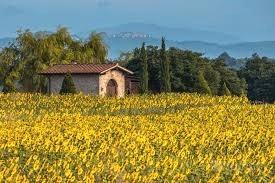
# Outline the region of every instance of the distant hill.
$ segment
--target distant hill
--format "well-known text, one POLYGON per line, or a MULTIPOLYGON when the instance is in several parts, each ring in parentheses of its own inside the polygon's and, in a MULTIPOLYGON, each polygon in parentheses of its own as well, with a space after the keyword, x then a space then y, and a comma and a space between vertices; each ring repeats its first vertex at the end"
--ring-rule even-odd
POLYGON ((188 49, 199 52, 203 53, 207 56, 212 57, 216 57, 223 52, 226 52, 231 56, 235 58, 239 58, 250 57, 253 53, 257 53, 261 56, 265 56, 273 58, 275 58, 275 41, 267 41, 263 42, 247 42, 232 44, 224 45, 218 44, 214 44, 202 42, 181 42, 180 44, 180 48, 184 49, 188 49))
MULTIPOLYGON (((266 56, 268 57, 275 58, 275 41, 257 42, 247 42, 232 44, 219 44, 200 41, 186 41, 178 42, 180 41, 167 40, 167 46, 172 47, 178 47, 178 48, 190 50, 202 53, 206 56, 211 58, 215 58, 224 52, 227 52, 231 56, 237 58, 241 58, 250 57, 253 53, 257 53, 262 56, 266 56)), ((160 38, 155 38, 146 34, 142 36, 138 37, 131 37, 127 32, 128 36, 107 36, 104 38, 106 43, 109 47, 109 54, 110 58, 117 58, 121 52, 130 51, 135 48, 141 46, 142 42, 144 42, 148 45, 152 44, 153 45, 160 45, 160 38)))
MULTIPOLYGON (((241 40, 237 37, 230 35, 218 32, 212 31, 202 30, 198 30, 187 28, 172 28, 153 24, 137 23, 127 23, 129 24, 124 24, 116 26, 111 27, 99 28, 94 31, 100 32, 104 32, 108 34, 109 35, 116 34, 122 32, 135 32, 152 35, 152 37, 159 38, 163 36, 165 36, 167 40, 186 41, 196 41, 211 42, 228 44, 229 43, 241 42, 241 40)), ((87 33, 81 33, 80 36, 87 37, 87 33)))
MULTIPOLYGON (((214 59, 224 52, 227 52, 231 57, 240 58, 250 57, 253 53, 257 53, 261 56, 266 56, 271 58, 275 58, 275 41, 251 42, 244 42, 236 43, 239 39, 229 35, 207 31, 202 31, 178 28, 168 28, 151 24, 131 23, 118 26, 98 29, 95 31, 104 33, 104 39, 109 48, 109 58, 114 59, 118 58, 121 52, 130 51, 137 47, 141 46, 142 42, 144 42, 148 45, 160 45, 160 37, 165 36, 167 40, 167 46, 190 50, 202 53, 206 56, 214 59), (234 43, 227 43, 232 42, 234 43)), ((14 38, 0 38, 0 49, 6 46, 14 40, 14 38)), ((73 34, 73 37, 84 39, 88 37, 88 32, 85 33, 73 34)))
POLYGON ((228 52, 231 56, 236 57, 245 57, 250 56, 254 53, 257 53, 262 56, 266 56, 268 57, 275 58, 275 41, 263 41, 261 42, 246 42, 242 43, 232 44, 221 46, 221 47, 223 50, 228 52))

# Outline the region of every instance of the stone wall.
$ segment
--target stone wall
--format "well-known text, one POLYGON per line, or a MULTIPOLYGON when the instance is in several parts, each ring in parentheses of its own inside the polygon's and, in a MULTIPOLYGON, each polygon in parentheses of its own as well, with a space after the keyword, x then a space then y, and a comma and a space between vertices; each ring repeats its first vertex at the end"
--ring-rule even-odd
MULTIPOLYGON (((125 95, 125 76, 123 72, 119 70, 113 70, 109 71, 104 74, 101 75, 97 74, 72 74, 72 77, 77 90, 78 91, 83 93, 84 94, 91 94, 103 96, 106 96, 108 82, 112 79, 116 81, 117 85, 117 93, 118 97, 124 97, 125 95)), ((49 93, 54 94, 59 94, 65 75, 50 75, 49 77, 48 75, 50 85, 49 86, 49 93)))
MULTIPOLYGON (((81 92, 84 94, 91 94, 98 95, 99 91, 99 75, 87 74, 72 74, 72 77, 77 91, 81 92)), ((49 93, 53 94, 57 94, 60 92, 63 80, 64 80, 65 75, 52 75, 48 77, 50 80, 49 93)))
POLYGON ((111 79, 115 80, 118 86, 117 87, 117 93, 118 97, 124 97, 125 95, 125 76, 123 72, 119 70, 111 70, 107 72, 106 73, 99 76, 99 95, 102 96, 106 96, 107 89, 107 85, 108 83, 111 79))

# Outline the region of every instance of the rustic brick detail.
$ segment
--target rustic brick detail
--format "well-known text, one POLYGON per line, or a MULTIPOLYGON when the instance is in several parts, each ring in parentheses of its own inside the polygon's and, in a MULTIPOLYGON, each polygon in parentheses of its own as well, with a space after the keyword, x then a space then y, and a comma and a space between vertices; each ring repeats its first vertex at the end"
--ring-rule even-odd
POLYGON ((106 90, 108 82, 112 79, 115 80, 118 86, 117 87, 117 93, 118 97, 124 97, 125 95, 125 76, 122 71, 113 69, 107 72, 106 73, 99 76, 99 95, 102 96, 106 96, 106 90))
POLYGON ((122 67, 117 64, 111 63, 113 64, 100 64, 96 65, 92 64, 79 64, 57 65, 53 66, 42 72, 39 74, 46 76, 49 82, 48 87, 48 92, 51 94, 57 94, 60 92, 64 78, 67 73, 71 73, 77 91, 82 93, 86 95, 91 94, 103 96, 107 96, 107 85, 110 80, 115 80, 115 85, 111 90, 109 85, 108 95, 113 96, 113 93, 119 97, 124 97, 126 92, 131 92, 131 94, 136 93, 137 87, 134 86, 136 79, 130 76, 134 74, 133 72, 126 69, 122 67), (126 83, 127 79, 130 79, 128 83, 126 89, 126 83), (134 88, 134 92, 130 91, 134 88))

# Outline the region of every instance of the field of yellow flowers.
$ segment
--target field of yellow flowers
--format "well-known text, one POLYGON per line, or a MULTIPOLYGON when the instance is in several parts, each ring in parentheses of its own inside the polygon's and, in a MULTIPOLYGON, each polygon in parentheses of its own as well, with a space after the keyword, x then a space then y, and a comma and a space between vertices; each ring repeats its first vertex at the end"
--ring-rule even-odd
POLYGON ((72 96, 47 96, 36 94, 0 94, 0 182, 159 182, 275 182, 275 105, 251 105, 246 98, 201 96, 194 94, 168 94, 128 97, 123 99, 105 98, 78 95, 72 96))

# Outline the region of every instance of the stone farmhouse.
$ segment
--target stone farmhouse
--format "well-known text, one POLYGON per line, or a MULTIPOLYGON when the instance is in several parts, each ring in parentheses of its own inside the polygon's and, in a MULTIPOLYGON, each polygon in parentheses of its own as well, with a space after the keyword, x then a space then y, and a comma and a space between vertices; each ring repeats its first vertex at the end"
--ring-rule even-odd
POLYGON ((66 74, 71 73, 76 89, 84 94, 91 94, 103 96, 123 97, 128 94, 134 94, 139 92, 139 82, 138 78, 134 77, 133 72, 115 63, 107 64, 67 64, 55 65, 40 73, 42 75, 46 76, 48 80, 48 94, 57 94, 60 92, 63 81, 66 74))

